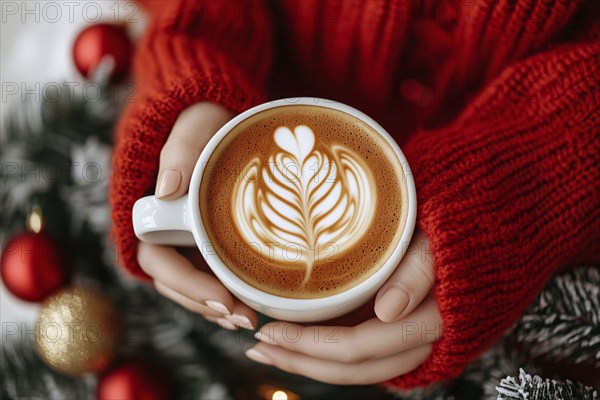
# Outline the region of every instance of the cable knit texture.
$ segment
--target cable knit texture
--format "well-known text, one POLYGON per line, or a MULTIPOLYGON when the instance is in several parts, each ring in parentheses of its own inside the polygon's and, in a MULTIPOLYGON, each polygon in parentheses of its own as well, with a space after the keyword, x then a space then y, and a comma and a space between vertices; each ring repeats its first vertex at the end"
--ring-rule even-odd
POLYGON ((269 99, 292 95, 327 96, 366 111, 383 124, 403 147, 415 179, 419 204, 418 224, 432 242, 437 276, 435 290, 445 329, 427 361, 414 371, 386 382, 388 386, 409 388, 454 377, 514 323, 551 276, 559 269, 583 262, 600 263, 600 82, 599 5, 593 1, 410 1, 369 2, 308 0, 279 2, 146 1, 154 17, 136 55, 135 74, 140 90, 137 101, 127 108, 118 126, 114 176, 111 187, 115 239, 123 265, 136 276, 145 277, 136 260, 137 243, 132 230, 131 209, 136 199, 152 192, 161 149, 179 112, 197 101, 214 101, 238 112, 269 99))

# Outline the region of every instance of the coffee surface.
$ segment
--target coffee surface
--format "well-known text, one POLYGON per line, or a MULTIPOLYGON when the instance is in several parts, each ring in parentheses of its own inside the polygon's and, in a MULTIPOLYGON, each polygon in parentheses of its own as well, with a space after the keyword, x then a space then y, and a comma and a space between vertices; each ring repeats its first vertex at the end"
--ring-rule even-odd
POLYGON ((292 298, 315 298, 328 296, 347 290, 367 278, 384 264, 399 242, 407 217, 407 190, 402 168, 392 148, 375 130, 361 120, 343 112, 316 106, 291 105, 274 108, 258 113, 237 125, 219 144, 206 165, 200 188, 200 211, 208 236, 218 255, 233 272, 249 284, 271 294, 292 298))

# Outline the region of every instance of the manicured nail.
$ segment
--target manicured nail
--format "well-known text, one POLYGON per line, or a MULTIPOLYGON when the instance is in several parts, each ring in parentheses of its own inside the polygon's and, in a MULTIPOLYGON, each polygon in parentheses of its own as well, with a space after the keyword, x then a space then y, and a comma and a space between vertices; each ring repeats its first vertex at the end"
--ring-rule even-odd
POLYGON ((391 285, 376 302, 377 313, 380 318, 387 322, 395 321, 406 308, 409 302, 409 297, 405 290, 393 285, 391 285))
POLYGON ((245 354, 249 358, 254 361, 267 365, 272 365, 272 360, 266 355, 258 350, 257 350, 253 348, 247 350, 245 354))
POLYGON ((163 171, 162 171, 160 176, 158 180, 157 189, 156 187, 155 195, 158 199, 169 195, 177 191, 181 183, 182 179, 181 172, 175 169, 168 169, 163 171))
POLYGON ((223 328, 230 330, 238 330, 238 326, 233 323, 225 318, 217 318, 216 323, 223 328))
POLYGON ((239 314, 234 314, 230 315, 226 315, 225 318, 229 321, 240 327, 251 330, 255 330, 255 326, 252 323, 249 318, 243 315, 239 314))
POLYGON ((255 338, 265 343, 272 345, 278 345, 278 343, 266 332, 261 330, 261 331, 255 333, 255 338))
POLYGON ((205 302, 206 306, 207 306, 213 310, 218 312, 222 314, 230 315, 231 313, 223 303, 217 301, 207 300, 205 302))

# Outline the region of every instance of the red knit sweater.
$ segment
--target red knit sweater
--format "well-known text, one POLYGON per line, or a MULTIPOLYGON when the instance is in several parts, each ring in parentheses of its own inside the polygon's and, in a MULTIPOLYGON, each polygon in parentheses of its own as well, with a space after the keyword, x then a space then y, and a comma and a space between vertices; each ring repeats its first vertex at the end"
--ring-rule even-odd
POLYGON ((456 376, 467 363, 492 344, 517 319, 556 270, 582 262, 600 262, 600 82, 600 40, 597 2, 560 0, 530 1, 390 1, 382 2, 305 0, 274 2, 167 1, 146 3, 154 17, 136 55, 135 74, 141 92, 138 101, 127 108, 118 128, 115 158, 117 169, 111 188, 115 237, 123 265, 135 275, 144 276, 136 261, 136 240, 132 231, 131 210, 134 200, 153 191, 161 148, 178 114, 187 106, 202 100, 218 102, 237 113, 269 99, 299 95, 328 97, 355 106, 381 122, 403 147, 416 181, 419 205, 418 224, 432 242, 436 266, 435 295, 444 321, 444 333, 427 361, 415 371, 387 382, 392 386, 411 387, 456 376))

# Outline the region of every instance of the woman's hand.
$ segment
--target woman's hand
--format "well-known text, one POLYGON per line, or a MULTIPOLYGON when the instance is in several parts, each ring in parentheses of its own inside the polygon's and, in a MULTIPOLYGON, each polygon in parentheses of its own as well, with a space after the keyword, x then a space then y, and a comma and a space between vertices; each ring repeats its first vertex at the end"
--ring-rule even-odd
MULTIPOLYGON (((210 271, 197 249, 187 249, 180 251, 172 247, 140 243, 138 249, 138 261, 143 271, 154 279, 154 286, 159 293, 186 308, 203 316, 207 319, 229 329, 236 329, 238 325, 252 330, 256 326, 257 317, 255 312, 235 298, 230 293, 210 271)), ((211 103, 203 102, 189 107, 182 112, 175 123, 167 141, 161 151, 160 164, 155 194, 159 199, 172 200, 184 195, 187 191, 195 164, 205 146, 218 129, 233 117, 232 113, 222 106, 211 103)))
POLYGON ((442 323, 435 299, 429 295, 434 281, 434 265, 428 239, 419 231, 415 236, 404 258, 392 276, 380 290, 376 298, 374 310, 378 318, 372 318, 353 327, 331 326, 305 326, 284 322, 272 322, 262 327, 255 335, 261 342, 246 352, 248 357, 263 364, 273 365, 283 370, 332 384, 370 384, 380 382, 409 372, 424 362, 430 354, 432 343, 441 337, 442 323))

